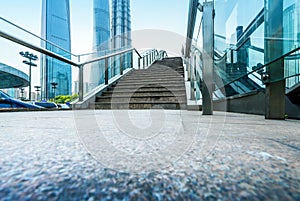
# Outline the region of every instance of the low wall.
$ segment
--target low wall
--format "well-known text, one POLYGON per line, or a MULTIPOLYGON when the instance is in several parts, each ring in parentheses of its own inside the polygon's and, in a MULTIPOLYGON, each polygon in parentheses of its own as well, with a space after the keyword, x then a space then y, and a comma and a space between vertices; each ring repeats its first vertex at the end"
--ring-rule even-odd
MULTIPOLYGON (((235 96, 220 100, 214 101, 214 110, 219 111, 223 111, 240 113, 253 114, 261 115, 265 115, 265 94, 262 90, 257 92, 253 92, 248 94, 235 96)), ((291 102, 289 98, 286 96, 285 104, 286 106, 285 108, 288 118, 299 119, 300 119, 300 105, 295 104, 291 102)))
POLYGON ((300 119, 300 105, 299 105, 292 103, 288 97, 286 97, 286 109, 285 107, 286 113, 290 119, 291 118, 300 119))
POLYGON ((262 91, 255 91, 257 92, 252 92, 247 94, 234 96, 225 99, 214 101, 214 110, 218 111, 222 111, 233 112, 251 114, 264 115, 265 113, 265 93, 262 91))

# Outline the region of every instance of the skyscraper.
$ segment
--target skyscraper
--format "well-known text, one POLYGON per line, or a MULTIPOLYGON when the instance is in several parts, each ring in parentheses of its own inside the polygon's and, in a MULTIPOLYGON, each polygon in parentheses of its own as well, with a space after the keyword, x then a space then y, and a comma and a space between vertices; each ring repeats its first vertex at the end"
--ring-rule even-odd
MULTIPOLYGON (((71 49, 70 28, 70 15, 69 0, 43 0, 42 7, 42 37, 48 41, 49 41, 59 47, 56 47, 48 43, 42 42, 42 47, 70 59, 71 55, 68 53, 71 49)), ((71 94, 72 88, 72 75, 71 66, 62 62, 47 56, 41 54, 41 86, 42 98, 52 98, 56 95, 64 95, 71 94)))
MULTIPOLYGON (((93 52, 95 52, 94 56, 92 57, 97 57, 105 55, 108 51, 109 50, 110 38, 110 21, 109 4, 109 0, 94 0, 94 6, 93 4, 94 10, 94 22, 93 20, 94 25, 93 29, 94 31, 93 35, 94 39, 93 44, 93 52)), ((95 87, 102 83, 104 83, 105 65, 104 61, 99 61, 90 65, 90 69, 88 68, 87 67, 87 71, 89 71, 88 76, 90 77, 86 77, 86 79, 88 83, 87 89, 90 90, 95 87)))
POLYGON ((108 50, 109 45, 110 33, 110 23, 109 4, 109 0, 94 0, 94 44, 93 49, 101 54, 102 51, 108 50))
MULTIPOLYGON (((114 49, 125 49, 131 47, 131 25, 130 4, 130 0, 112 0, 112 43, 111 48, 114 49)), ((124 67, 127 68, 131 65, 131 61, 132 53, 128 53, 123 59, 124 63, 124 67)), ((116 71, 118 71, 118 59, 116 59, 114 63, 115 63, 116 71)))

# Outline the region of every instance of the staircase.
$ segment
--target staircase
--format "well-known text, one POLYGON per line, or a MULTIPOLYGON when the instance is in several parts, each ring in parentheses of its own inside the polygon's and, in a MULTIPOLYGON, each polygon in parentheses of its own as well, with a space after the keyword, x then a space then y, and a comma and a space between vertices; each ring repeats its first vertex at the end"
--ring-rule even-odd
POLYGON ((186 109, 186 96, 184 78, 184 71, 182 63, 182 59, 178 57, 168 58, 157 61, 147 69, 141 70, 133 70, 116 84, 108 88, 108 90, 96 96, 95 109, 186 109))

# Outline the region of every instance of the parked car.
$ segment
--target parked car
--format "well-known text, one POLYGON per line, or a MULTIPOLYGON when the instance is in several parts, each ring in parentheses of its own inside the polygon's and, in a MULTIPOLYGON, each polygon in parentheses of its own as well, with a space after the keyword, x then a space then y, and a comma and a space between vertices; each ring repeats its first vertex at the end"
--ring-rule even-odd
POLYGON ((36 109, 43 108, 43 107, 36 105, 31 104, 17 99, 11 97, 7 94, 4 92, 0 90, 0 108, 29 108, 36 109))
POLYGON ((42 101, 40 102, 34 102, 35 105, 40 106, 46 108, 58 108, 58 105, 56 103, 50 102, 42 101))
POLYGON ((70 106, 67 104, 57 104, 58 106, 58 108, 63 109, 70 109, 70 106))

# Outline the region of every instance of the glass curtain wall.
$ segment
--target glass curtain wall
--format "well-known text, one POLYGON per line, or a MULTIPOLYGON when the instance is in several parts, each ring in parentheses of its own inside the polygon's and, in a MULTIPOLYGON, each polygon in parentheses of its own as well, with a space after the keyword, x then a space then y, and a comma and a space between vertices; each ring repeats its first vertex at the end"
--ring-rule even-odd
MULTIPOLYGON (((93 54, 90 56, 93 58, 103 56, 109 53, 110 31, 110 17, 109 4, 109 0, 94 0, 93 3, 93 54)), ((84 84, 84 91, 87 92, 104 83, 105 69, 105 61, 100 61, 86 66, 84 75, 86 81, 84 84)), ((110 78, 110 72, 109 75, 110 78)))
MULTIPOLYGON (((214 55, 215 59, 215 74, 222 79, 223 84, 217 87, 225 86, 225 92, 227 96, 244 93, 263 87, 261 79, 264 69, 259 68, 265 64, 264 56, 265 50, 265 24, 264 20, 265 10, 265 0, 253 0, 249 1, 239 0, 215 0, 215 39, 214 43, 215 51, 214 55), (256 71, 256 69, 261 69, 256 71)), ((300 1, 296 0, 282 0, 283 8, 283 37, 284 43, 283 50, 283 54, 293 50, 299 47, 300 39, 300 1)), ((300 62, 299 64, 300 52, 298 51, 286 57, 285 58, 285 75, 281 79, 287 78, 286 83, 287 89, 299 83, 300 62)))
MULTIPOLYGON (((284 53, 288 52, 294 49, 299 47, 300 41, 300 1, 298 0, 284 0, 283 3, 283 26, 284 48, 284 53)), ((299 83, 300 79, 299 72, 300 74, 300 51, 297 51, 297 52, 285 58, 285 77, 287 77, 286 84, 287 88, 293 87, 295 84, 299 83)))
MULTIPOLYGON (((71 60, 71 56, 70 52, 71 48, 70 27, 70 15, 69 0, 43 0, 42 9, 42 38, 46 39, 61 48, 59 48, 44 42, 41 43, 42 47, 65 57, 71 60)), ((46 99, 53 98, 57 95, 71 95, 72 91, 72 70, 70 65, 61 62, 55 59, 42 55, 41 56, 41 85, 42 99, 46 99)))
POLYGON ((244 0, 215 0, 215 39, 214 43, 215 49, 215 71, 218 82, 217 88, 224 88, 223 92, 225 96, 230 96, 249 92, 253 90, 262 88, 263 86, 260 78, 260 74, 256 72, 248 76, 247 74, 256 68, 264 64, 264 0, 242 1, 244 0))
MULTIPOLYGON (((131 23, 130 4, 130 0, 112 0, 112 44, 111 46, 113 50, 130 48, 131 46, 131 23)), ((132 53, 128 53, 122 57, 122 68, 124 69, 128 68, 133 65, 132 64, 132 53)), ((114 73, 119 73, 120 71, 120 58, 115 56, 112 66, 114 73)))

